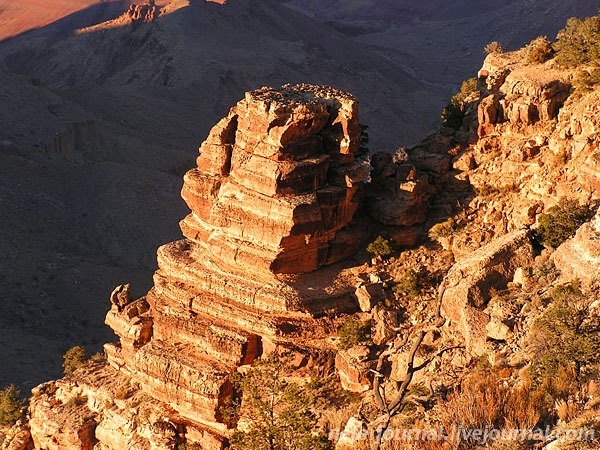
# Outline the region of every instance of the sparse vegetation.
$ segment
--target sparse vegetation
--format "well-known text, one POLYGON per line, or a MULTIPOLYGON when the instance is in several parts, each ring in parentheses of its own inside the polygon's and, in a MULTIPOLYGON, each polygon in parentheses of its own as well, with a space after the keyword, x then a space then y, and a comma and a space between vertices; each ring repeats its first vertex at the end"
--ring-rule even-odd
POLYGON ((402 297, 418 297, 421 293, 421 281, 416 271, 411 269, 406 271, 401 277, 397 279, 393 288, 394 292, 398 295, 402 297))
POLYGON ((449 238, 453 235, 455 228, 455 222, 453 218, 450 218, 445 221, 436 224, 431 227, 428 233, 428 237, 433 240, 438 241, 445 238, 449 238))
POLYGON ((448 104, 444 109, 441 116, 443 126, 455 129, 459 129, 462 125, 465 113, 465 107, 464 102, 472 93, 477 92, 477 78, 471 78, 464 81, 461 86, 460 91, 451 98, 448 104))
POLYGON ((492 41, 484 47, 484 50, 486 54, 493 54, 504 53, 504 49, 501 43, 497 41, 492 41))
MULTIPOLYGON (((533 428, 541 422, 550 406, 541 388, 534 389, 526 380, 519 386, 512 387, 505 383, 498 371, 490 371, 476 370, 462 381, 460 388, 449 395, 447 400, 443 405, 441 416, 442 424, 446 430, 450 430, 459 424, 466 429, 515 429, 528 430, 533 428)), ((477 446, 486 444, 484 436, 478 438, 474 436, 466 440, 461 448, 473 448, 477 446)))
POLYGON ((81 395, 76 395, 72 397, 66 402, 65 401, 65 406, 74 408, 82 405, 86 403, 87 402, 87 398, 81 395))
POLYGON ((600 17, 595 16, 582 19, 572 18, 568 20, 566 26, 558 33, 556 41, 553 46, 556 52, 556 59, 557 63, 565 67, 575 67, 585 64, 598 62, 600 58, 600 17))
POLYGON ((552 294, 553 302, 543 314, 534 322, 535 332, 536 359, 532 362, 536 376, 542 379, 554 376, 560 368, 574 366, 578 374, 583 366, 592 365, 600 363, 600 324, 589 320, 586 296, 581 293, 576 282, 554 288, 552 294))
POLYGON ((20 391, 16 386, 11 385, 0 391, 0 426, 5 426, 14 424, 18 420, 22 418, 24 414, 24 403, 20 396, 20 391))
POLYGON ((176 448, 178 450, 201 450, 201 448, 199 444, 191 443, 183 442, 185 443, 179 443, 176 448))
POLYGON ((386 239, 379 235, 374 241, 367 246, 367 252, 371 254, 374 257, 380 257, 385 258, 390 256, 394 251, 394 245, 392 240, 386 239))
POLYGON ((248 421, 244 431, 236 431, 230 441, 232 450, 326 450, 331 447, 326 437, 313 433, 317 423, 317 417, 314 411, 315 399, 305 387, 286 380, 285 376, 290 370, 287 359, 273 353, 265 358, 259 359, 247 374, 236 380, 237 388, 243 393, 243 402, 239 407, 240 420, 248 421))
POLYGON ((105 353, 97 352, 93 354, 90 359, 95 362, 102 362, 106 361, 106 357, 105 353))
POLYGON ((519 189, 517 183, 511 183, 503 185, 494 185, 487 182, 483 182, 473 187, 477 196, 484 197, 492 196, 498 194, 505 194, 513 192, 518 192, 519 189))
POLYGON ((536 236, 542 244, 555 248, 574 235, 578 228, 593 217, 596 211, 596 206, 588 204, 581 204, 576 200, 563 197, 559 200, 558 204, 548 209, 547 213, 541 214, 538 221, 539 223, 538 227, 535 231, 536 236))
POLYGON ((338 331, 339 343, 338 345, 340 349, 347 349, 362 342, 366 341, 370 338, 371 330, 370 324, 366 322, 363 322, 353 317, 348 317, 341 326, 338 331))
POLYGON ((546 61, 551 58, 554 52, 552 45, 549 39, 545 36, 539 36, 531 41, 525 48, 526 61, 529 63, 542 63, 546 61))
POLYGON ((82 346, 74 346, 68 350, 63 356, 63 364, 62 364, 64 375, 68 375, 72 373, 80 367, 84 365, 87 359, 86 350, 82 346))
POLYGON ((594 87, 600 84, 600 68, 596 67, 585 69, 580 69, 575 75, 573 81, 573 86, 576 92, 582 94, 590 91, 594 89, 594 87))

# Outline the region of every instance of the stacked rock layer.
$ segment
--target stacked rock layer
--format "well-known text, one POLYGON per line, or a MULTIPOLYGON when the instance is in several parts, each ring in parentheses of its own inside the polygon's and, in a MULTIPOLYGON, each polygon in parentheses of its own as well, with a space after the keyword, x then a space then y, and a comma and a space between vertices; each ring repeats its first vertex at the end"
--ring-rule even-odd
POLYGON ((305 345, 323 335, 314 316, 326 310, 351 309, 353 284, 339 265, 330 266, 353 253, 360 242, 352 227, 363 185, 368 181, 370 165, 355 157, 360 135, 356 98, 334 89, 307 85, 285 86, 278 90, 265 88, 250 92, 214 127, 201 147, 196 167, 185 175, 182 195, 192 211, 180 224, 186 239, 163 245, 158 251, 158 270, 154 277, 154 287, 144 297, 131 301, 125 288, 115 290, 106 322, 121 339, 105 346, 109 364, 78 378, 76 389, 68 378, 37 389, 32 400, 32 436, 37 448, 68 448, 79 433, 86 437, 78 448, 115 449, 127 444, 138 448, 169 449, 182 440, 210 449, 220 448, 228 432, 219 411, 232 392, 230 376, 239 366, 251 363, 258 356, 280 346, 291 347, 300 335, 305 345), (84 404, 86 420, 72 430, 58 419, 69 415, 52 412, 71 407, 72 398, 84 404), (132 422, 131 411, 145 410, 152 426, 132 422), (128 385, 129 379, 134 387, 121 394, 106 392, 121 384, 128 385))

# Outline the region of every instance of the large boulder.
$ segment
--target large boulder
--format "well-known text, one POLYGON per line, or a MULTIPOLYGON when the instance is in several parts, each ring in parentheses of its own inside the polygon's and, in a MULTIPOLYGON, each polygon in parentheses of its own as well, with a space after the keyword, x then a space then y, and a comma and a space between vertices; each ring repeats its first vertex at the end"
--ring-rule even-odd
MULTIPOLYGON (((455 325, 466 340, 467 350, 480 355, 483 350, 488 333, 487 329, 489 318, 483 311, 491 297, 494 289, 500 290, 505 288, 512 279, 517 268, 529 265, 533 262, 534 254, 529 231, 525 230, 519 230, 505 235, 480 248, 457 262, 449 271, 444 281, 444 291, 442 296, 441 313, 455 325)), ((495 334, 496 329, 491 324, 490 329, 491 333, 495 334)))
POLYGON ((594 218, 589 222, 582 225, 578 230, 573 238, 569 239, 557 248, 558 249, 550 256, 556 267, 560 270, 561 276, 565 281, 571 280, 576 278, 585 285, 590 285, 595 281, 600 279, 599 271, 600 265, 600 209, 594 218))

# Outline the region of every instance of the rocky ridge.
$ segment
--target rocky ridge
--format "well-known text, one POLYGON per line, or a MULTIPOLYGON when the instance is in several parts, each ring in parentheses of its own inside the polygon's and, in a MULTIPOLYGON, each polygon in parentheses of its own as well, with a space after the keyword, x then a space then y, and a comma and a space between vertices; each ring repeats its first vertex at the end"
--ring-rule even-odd
MULTIPOLYGON (((575 356, 563 356, 570 343, 547 340, 561 324, 553 315, 558 311, 576 317, 581 314, 583 339, 597 344, 598 322, 598 214, 557 248, 543 247, 535 234, 539 219, 563 198, 597 208, 600 173, 598 162, 598 88, 583 90, 574 87, 575 69, 562 68, 552 59, 544 63, 527 63, 524 50, 488 55, 478 75, 478 87, 463 104, 465 117, 459 130, 442 128, 406 152, 412 163, 437 191, 429 213, 430 237, 439 247, 424 245, 376 265, 378 271, 394 278, 404 320, 381 318, 382 304, 372 310, 373 340, 380 329, 399 330, 378 343, 386 346, 379 359, 389 363, 386 389, 393 390, 408 376, 407 362, 411 354, 410 340, 424 332, 412 364, 423 367, 411 375, 413 381, 431 390, 420 410, 390 422, 402 429, 408 419, 416 427, 436 429, 454 412, 455 420, 481 424, 473 411, 466 410, 470 397, 495 388, 491 381, 470 392, 470 379, 498 373, 502 384, 518 390, 540 376, 542 358, 562 358, 567 367, 577 366, 572 383, 580 387, 561 394, 541 390, 555 402, 544 413, 554 418, 555 431, 584 423, 598 429, 597 363, 580 363, 575 356), (568 415, 559 408, 564 402, 573 409, 568 415), (426 403, 436 398, 436 405, 426 403)), ((381 403, 369 377, 378 360, 368 357, 363 344, 338 353, 340 375, 348 387, 364 393, 363 406, 381 403)), ((542 448, 547 449, 596 448, 598 440, 576 443, 551 437, 534 444, 481 442, 479 448, 542 448)), ((377 415, 353 415, 335 449, 344 450, 364 446, 364 441, 350 438, 352 430, 368 430, 377 415)), ((415 440, 413 448, 464 448, 439 445, 430 447, 415 440)), ((554 369, 552 377, 567 379, 554 369)), ((508 414, 500 412, 499 421, 505 420, 508 414)))
MULTIPOLYGON (((442 129, 415 147, 389 155, 373 155, 370 166, 362 157, 356 98, 331 88, 301 85, 251 91, 209 133, 194 168, 186 174, 182 194, 192 212, 180 224, 186 238, 158 248, 159 267, 148 295, 132 301, 125 286, 115 291, 106 321, 121 339, 105 347, 109 363, 91 362, 72 376, 34 388, 28 424, 11 433, 13 442, 37 448, 133 448, 171 449, 184 442, 208 449, 222 448, 230 432, 219 410, 232 391, 231 373, 278 348, 297 354, 297 367, 327 374, 334 362, 343 388, 361 393, 362 407, 375 402, 373 370, 384 360, 390 365, 380 374, 389 392, 394 392, 413 367, 422 367, 410 378, 432 391, 415 411, 416 425, 437 427, 452 396, 445 396, 483 366, 502 373, 505 386, 527 386, 526 372, 541 350, 536 340, 542 318, 555 307, 554 292, 565 292, 564 282, 579 278, 577 300, 591 330, 598 319, 598 215, 557 249, 542 249, 532 236, 539 215, 565 196, 592 203, 597 199, 597 171, 598 90, 573 96, 572 71, 559 69, 552 60, 543 64, 524 64, 518 52, 488 56, 480 73, 478 90, 467 99, 465 120, 460 130, 442 129), (437 246, 430 244, 403 252, 396 257, 349 269, 348 257, 366 242, 361 215, 367 211, 382 221, 388 234, 417 243, 419 224, 426 220, 437 246), (333 316, 360 308, 372 324, 372 338, 338 352, 328 337, 335 331, 333 316), (406 274, 429 279, 425 287, 407 281, 406 274), (360 209, 361 193, 367 198, 367 208, 360 209), (411 351, 416 331, 419 353, 411 351)), ((597 395, 591 379, 582 391, 566 398, 598 426, 597 395)), ((369 425, 364 413, 346 422, 360 429, 369 425)), ((355 448, 359 443, 340 439, 337 449, 355 448)))
MULTIPOLYGON (((369 234, 356 213, 371 170, 368 160, 362 159, 357 100, 352 95, 327 87, 308 85, 285 85, 281 89, 263 88, 249 93, 213 128, 201 147, 196 167, 185 174, 182 195, 192 212, 180 223, 185 239, 158 248, 158 266, 153 287, 143 298, 131 299, 128 285, 117 288, 111 296, 112 306, 105 319, 120 341, 104 345, 108 363, 91 363, 75 375, 34 388, 30 406, 31 441, 35 448, 121 449, 126 448, 170 449, 183 441, 207 449, 221 448, 230 432, 220 412, 232 390, 230 375, 256 358, 282 348, 300 355, 299 366, 323 372, 331 371, 335 349, 326 338, 331 332, 330 319, 322 315, 358 309, 353 294, 358 279, 343 261, 363 247, 369 234)), ((420 212, 410 225, 422 220, 420 212)), ((397 166, 388 161, 388 172, 397 166)))

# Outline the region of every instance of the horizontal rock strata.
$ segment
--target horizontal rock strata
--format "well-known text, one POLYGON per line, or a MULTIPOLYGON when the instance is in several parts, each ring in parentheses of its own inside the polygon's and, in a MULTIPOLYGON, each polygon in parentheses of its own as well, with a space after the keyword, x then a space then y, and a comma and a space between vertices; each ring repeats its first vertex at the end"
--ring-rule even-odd
POLYGON ((221 449, 229 433, 221 412, 232 392, 231 374, 264 353, 281 348, 298 349, 296 342, 301 336, 305 364, 315 364, 328 355, 325 327, 315 317, 327 311, 355 310, 353 274, 338 263, 364 245, 365 232, 353 221, 364 185, 369 179, 370 165, 354 156, 359 147, 358 101, 350 95, 330 88, 308 85, 286 86, 278 90, 265 88, 250 92, 214 127, 200 149, 197 166, 185 175, 182 196, 192 211, 180 224, 185 238, 159 247, 153 287, 144 297, 131 301, 127 285, 116 288, 111 297, 112 307, 105 320, 118 336, 120 341, 105 346, 108 363, 89 366, 72 379, 67 378, 38 389, 32 400, 32 437, 37 448, 69 448, 114 450, 126 448, 171 449, 182 443, 192 443, 209 450, 221 449), (144 398, 153 399, 147 406, 140 405, 144 398), (143 413, 149 416, 148 420, 137 417, 143 413))

